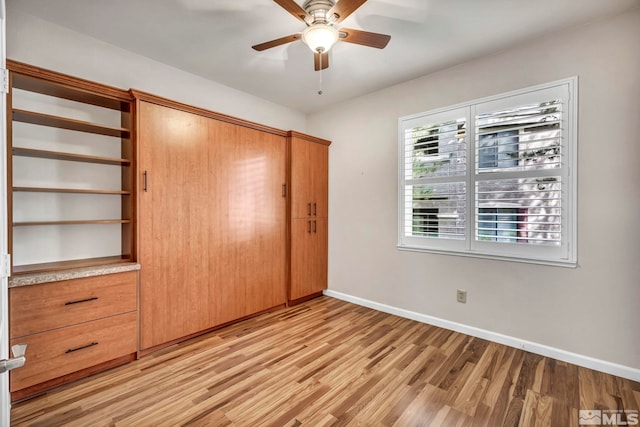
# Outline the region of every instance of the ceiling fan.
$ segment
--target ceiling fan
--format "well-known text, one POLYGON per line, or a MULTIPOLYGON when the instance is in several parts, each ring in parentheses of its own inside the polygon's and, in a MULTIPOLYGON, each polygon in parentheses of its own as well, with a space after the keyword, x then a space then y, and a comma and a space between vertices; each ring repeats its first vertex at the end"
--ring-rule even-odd
POLYGON ((296 18, 308 26, 303 32, 294 34, 252 46, 254 50, 261 51, 299 40, 303 41, 314 53, 314 67, 316 71, 328 68, 329 64, 328 51, 338 41, 343 41, 381 49, 385 48, 391 37, 387 35, 346 28, 337 28, 335 27, 368 0, 306 0, 302 7, 293 0, 273 0, 279 5, 296 18))

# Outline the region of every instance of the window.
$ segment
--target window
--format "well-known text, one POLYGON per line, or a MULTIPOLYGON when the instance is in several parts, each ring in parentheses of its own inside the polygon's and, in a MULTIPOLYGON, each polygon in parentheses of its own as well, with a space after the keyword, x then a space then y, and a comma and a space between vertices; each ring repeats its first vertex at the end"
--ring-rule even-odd
POLYGON ((574 78, 438 110, 402 118, 399 122, 399 248, 563 265, 575 265, 576 216, 575 212, 576 106, 575 88, 577 83, 574 78))

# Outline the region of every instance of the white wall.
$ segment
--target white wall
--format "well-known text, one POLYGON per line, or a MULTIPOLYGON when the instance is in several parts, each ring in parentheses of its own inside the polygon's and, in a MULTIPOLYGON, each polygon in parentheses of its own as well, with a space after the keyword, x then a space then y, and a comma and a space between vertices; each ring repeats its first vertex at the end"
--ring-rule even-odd
POLYGON ((352 100, 308 118, 308 132, 333 141, 330 150, 330 195, 329 286, 331 290, 522 339, 640 370, 640 188, 640 10, 623 15, 535 40, 510 50, 476 60, 352 100), (398 117, 568 77, 579 76, 578 269, 411 252, 397 251, 397 121, 398 117), (455 301, 457 287, 469 291, 466 306, 455 301))
POLYGON ((304 114, 169 66, 26 14, 12 10, 10 2, 7 6, 7 58, 125 89, 133 88, 185 103, 285 130, 306 131, 306 118, 304 114))

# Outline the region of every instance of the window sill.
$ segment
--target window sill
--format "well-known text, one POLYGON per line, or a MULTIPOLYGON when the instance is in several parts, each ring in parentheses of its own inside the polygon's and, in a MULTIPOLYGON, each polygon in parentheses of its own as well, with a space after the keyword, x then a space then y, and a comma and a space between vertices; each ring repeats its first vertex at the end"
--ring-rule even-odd
POLYGON ((577 268, 577 262, 568 260, 559 260, 539 259, 515 257, 501 255, 478 253, 471 252, 451 251, 404 245, 397 245, 397 249, 401 251, 418 252, 467 257, 485 259, 533 264, 569 268, 577 268))

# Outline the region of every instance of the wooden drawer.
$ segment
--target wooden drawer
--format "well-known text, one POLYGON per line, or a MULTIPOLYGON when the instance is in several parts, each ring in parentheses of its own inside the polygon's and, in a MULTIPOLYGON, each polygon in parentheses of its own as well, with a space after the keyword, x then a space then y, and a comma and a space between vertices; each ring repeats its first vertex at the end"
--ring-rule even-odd
POLYGON ((10 323, 10 338, 15 338, 127 312, 134 311, 137 307, 136 287, 137 271, 127 272, 56 282, 12 288, 9 291, 10 323))
POLYGON ((26 362, 25 366, 10 372, 10 388, 11 392, 50 380, 105 362, 136 352, 137 347, 136 328, 137 330, 136 312, 115 316, 25 337, 12 339, 10 344, 27 343, 26 362))

